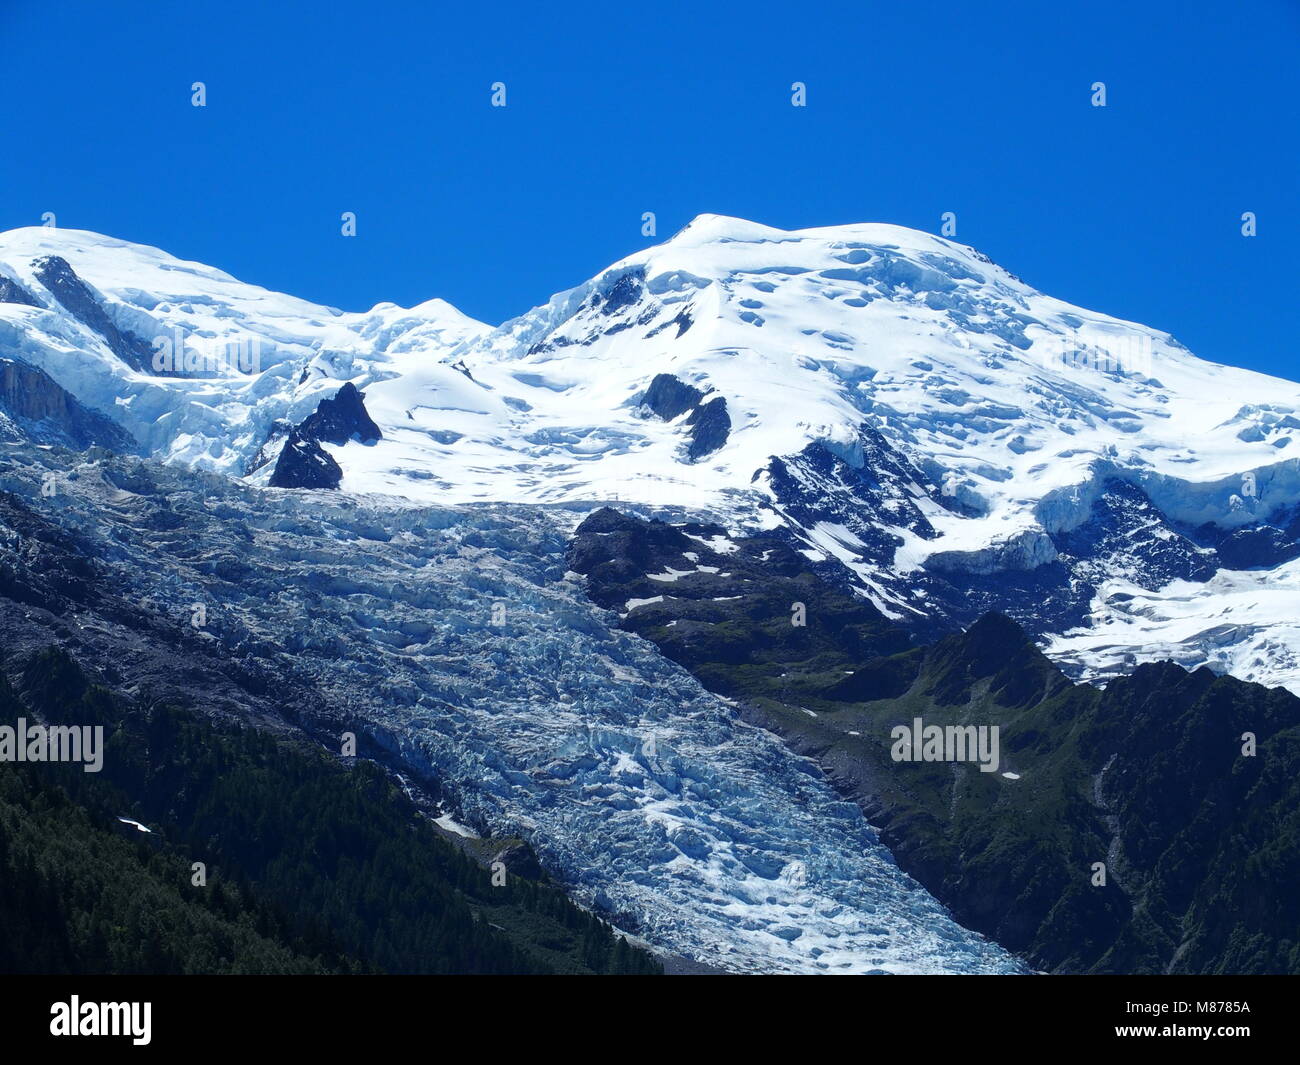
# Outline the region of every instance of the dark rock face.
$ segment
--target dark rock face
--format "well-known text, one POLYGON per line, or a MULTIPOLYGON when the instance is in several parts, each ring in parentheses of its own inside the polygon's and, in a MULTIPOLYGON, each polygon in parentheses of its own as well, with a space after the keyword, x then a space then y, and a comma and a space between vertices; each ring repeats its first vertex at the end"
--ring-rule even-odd
POLYGON ((610 289, 603 300, 602 313, 606 315, 612 315, 623 308, 637 303, 643 291, 644 270, 636 270, 623 275, 610 289))
POLYGON ((862 434, 862 466, 853 466, 820 443, 812 443, 797 455, 772 459, 767 470, 775 497, 784 511, 803 528, 811 529, 821 521, 841 524, 863 542, 865 556, 878 563, 892 562, 893 553, 904 540, 890 529, 906 530, 928 540, 937 534, 914 500, 929 490, 925 477, 877 434, 862 434))
POLYGON ((83 450, 97 445, 122 453, 137 452, 138 444, 127 431, 105 416, 83 405, 42 370, 19 360, 0 358, 0 437, 83 450))
POLYGON ((1270 526, 1261 526, 1252 528, 1235 530, 1217 543, 1217 555, 1224 565, 1231 569, 1271 568, 1300 556, 1300 544, 1281 530, 1270 526))
MULTIPOLYGON (((343 471, 336 461, 321 447, 322 442, 342 446, 353 440, 366 444, 372 444, 382 438, 382 433, 364 407, 364 395, 350 382, 345 384, 333 398, 320 401, 316 411, 289 432, 269 483, 272 487, 293 488, 319 488, 336 489, 341 482, 343 471)), ((277 423, 268 439, 268 445, 278 430, 282 432, 282 423, 277 423)))
POLYGON ((0 303, 18 304, 39 307, 40 303, 20 284, 7 276, 0 275, 0 303))
POLYGON ((604 508, 588 516, 575 532, 566 558, 569 568, 588 577, 588 594, 599 606, 621 610, 630 599, 643 601, 623 618, 622 627, 654 641, 666 656, 711 679, 724 695, 738 692, 718 680, 717 665, 766 662, 781 656, 804 662, 831 651, 860 661, 907 648, 908 637, 867 601, 843 593, 814 576, 806 559, 774 535, 729 539, 721 526, 701 523, 670 524, 646 520, 604 508), (681 575, 668 583, 652 578, 669 570, 681 575))
MULTIPOLYGON (((922 539, 933 539, 936 531, 917 502, 927 498, 946 509, 962 511, 964 504, 943 492, 877 433, 865 424, 861 429, 861 465, 853 464, 816 442, 797 455, 771 459, 766 471, 777 508, 790 522, 783 534, 799 549, 822 550, 807 529, 839 527, 851 534, 840 546, 868 571, 876 590, 903 609, 904 622, 916 638, 930 640, 971 624, 990 611, 1005 613, 1035 636, 1062 631, 1085 622, 1098 586, 1106 579, 1121 577, 1152 589, 1176 579, 1206 581, 1215 573, 1215 555, 1177 528, 1138 487, 1118 479, 1107 481, 1085 522, 1069 531, 1038 535, 980 552, 941 552, 929 556, 924 567, 900 577, 892 565, 904 531, 922 539)), ((817 575, 843 586, 856 583, 838 557, 811 564, 817 575)))
POLYGON ((271 487, 306 489, 337 489, 342 477, 342 469, 334 459, 322 449, 317 441, 302 436, 299 429, 295 429, 290 434, 281 452, 269 483, 271 487))
POLYGON ((653 379, 642 400, 643 405, 665 421, 672 421, 689 411, 690 415, 685 423, 692 428, 686 454, 691 461, 696 461, 720 449, 727 441, 731 426, 725 399, 719 396, 703 403, 707 393, 670 374, 660 373, 653 379))
POLYGON ((501 863, 508 872, 529 880, 538 881, 544 877, 544 871, 535 853, 526 841, 513 839, 506 842, 502 848, 491 855, 491 863, 501 863))
MULTIPOLYGON (((992 610, 1004 611, 1035 636, 1083 624, 1098 586, 1107 579, 1125 578, 1144 588, 1155 589, 1177 579, 1199 582, 1209 580, 1216 570, 1213 555, 1197 546, 1136 485, 1117 479, 1107 480, 1086 521, 1071 530, 1050 535, 1057 556, 1049 562, 1026 571, 980 575, 949 576, 948 600, 980 613, 992 610)), ((962 613, 960 624, 967 625, 974 617, 962 613)))
POLYGON ((1300 507, 1284 507, 1270 514, 1265 522, 1228 531, 1211 524, 1199 527, 1193 534, 1199 542, 1212 547, 1223 565, 1231 569, 1271 568, 1300 556, 1300 507))
POLYGON ((852 464, 821 443, 812 443, 796 455, 772 459, 761 475, 767 478, 777 510, 790 522, 782 522, 778 533, 794 550, 814 552, 824 558, 807 564, 819 577, 841 586, 852 585, 853 577, 838 558, 825 556, 824 549, 808 532, 822 523, 845 530, 845 549, 856 555, 884 595, 905 607, 916 602, 907 622, 916 637, 931 638, 956 628, 935 588, 940 582, 931 574, 921 571, 900 579, 892 569, 895 552, 904 543, 903 530, 923 539, 933 539, 937 534, 916 500, 939 495, 923 474, 878 435, 864 426, 861 436, 861 465, 852 464))
POLYGON ((655 376, 646 392, 642 401, 644 405, 665 421, 671 421, 697 406, 705 395, 702 391, 683 382, 672 374, 661 373, 655 376))
POLYGON ((720 449, 727 441, 731 427, 731 423, 726 407, 726 400, 722 397, 716 397, 708 402, 696 407, 687 419, 687 423, 693 427, 691 442, 688 448, 688 455, 692 461, 696 461, 720 449))
POLYGON ((1112 479, 1107 482, 1087 521, 1079 527, 1052 537, 1055 546, 1077 578, 1082 577, 1094 586, 1104 579, 1122 576, 1149 590, 1155 590, 1177 579, 1199 582, 1209 580, 1215 572, 1213 561, 1190 540, 1177 531, 1140 488, 1122 480, 1112 479))
POLYGON ((118 329, 90 289, 61 256, 42 256, 33 262, 37 277, 63 307, 75 318, 101 336, 112 351, 129 366, 139 371, 153 373, 153 348, 149 342, 128 331, 118 329))
POLYGON ((316 411, 299 425, 299 433, 303 438, 342 446, 354 438, 364 444, 371 444, 382 439, 382 432, 370 417, 364 406, 364 395, 351 383, 345 383, 333 399, 325 399, 320 402, 316 411))

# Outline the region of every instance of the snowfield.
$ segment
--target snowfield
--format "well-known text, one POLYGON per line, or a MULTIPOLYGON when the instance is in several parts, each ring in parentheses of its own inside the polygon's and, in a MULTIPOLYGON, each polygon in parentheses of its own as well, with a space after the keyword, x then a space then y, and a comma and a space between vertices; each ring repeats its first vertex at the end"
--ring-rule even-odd
POLYGON ((1300 694, 1300 645, 1293 637, 1300 611, 1300 562, 1289 562, 1269 571, 1221 571, 1203 585, 1178 580, 1154 592, 1121 580, 1104 583, 1095 602, 1090 626, 1072 629, 1052 638, 1044 649, 1051 656, 1087 679, 1099 680, 1129 671, 1140 661, 1169 659, 1191 671, 1204 666, 1214 672, 1271 685, 1281 684, 1300 694))

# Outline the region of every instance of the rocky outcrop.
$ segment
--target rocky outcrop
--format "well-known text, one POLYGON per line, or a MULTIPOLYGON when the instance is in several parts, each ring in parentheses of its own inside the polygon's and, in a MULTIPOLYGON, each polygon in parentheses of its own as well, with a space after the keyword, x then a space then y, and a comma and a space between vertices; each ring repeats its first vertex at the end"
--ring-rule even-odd
POLYGON ((644 268, 638 268, 623 275, 612 285, 604 296, 601 312, 607 316, 617 313, 621 309, 634 305, 641 299, 645 277, 644 268))
POLYGON ((103 415, 85 406, 41 369, 16 359, 0 358, 0 437, 13 441, 24 440, 82 450, 96 445, 125 453, 138 451, 138 445, 128 432, 103 415))
POLYGON ((692 428, 691 440, 687 453, 691 461, 697 461, 721 449, 727 441, 731 426, 731 421, 727 411, 726 400, 722 397, 716 397, 708 402, 696 407, 688 417, 687 422, 692 428))
POLYGON ((686 453, 690 461, 694 462, 720 449, 727 441, 732 423, 727 412, 725 398, 718 396, 704 403, 707 393, 682 381, 674 375, 662 373, 655 376, 642 399, 642 406, 665 421, 673 421, 689 411, 686 423, 690 428, 690 438, 686 453))
POLYGON ((262 444, 256 453, 245 465, 243 471, 244 476, 248 476, 275 460, 281 447, 296 427, 291 422, 278 419, 272 423, 262 444))
POLYGON ((315 412, 289 432, 269 482, 272 487, 337 489, 343 476, 342 467, 320 446, 326 442, 340 447, 352 440, 371 445, 382 438, 382 432, 370 417, 364 406, 364 395, 348 381, 333 398, 321 400, 315 412))
POLYGON ((314 440, 302 436, 299 429, 295 429, 289 436, 282 449, 269 482, 270 487, 305 489, 337 489, 342 479, 343 471, 336 461, 314 440))
POLYGON ((152 373, 153 348, 150 342, 127 330, 122 330, 113 322, 94 293, 61 256, 49 255, 33 260, 33 265, 37 278, 72 316, 99 335, 118 358, 135 370, 152 373))
POLYGON ((0 274, 0 303, 9 303, 37 307, 41 304, 20 284, 10 277, 0 274))
POLYGON ((699 404, 704 395, 702 391, 682 381, 674 375, 662 373, 654 377, 642 400, 642 404, 663 420, 671 421, 699 404))
POLYGON ((320 402, 316 411, 300 424, 299 431, 302 436, 320 442, 326 442, 341 446, 354 439, 364 444, 371 444, 382 439, 382 432, 366 411, 364 404, 364 394, 358 391, 352 382, 344 384, 333 399, 325 399, 320 402))

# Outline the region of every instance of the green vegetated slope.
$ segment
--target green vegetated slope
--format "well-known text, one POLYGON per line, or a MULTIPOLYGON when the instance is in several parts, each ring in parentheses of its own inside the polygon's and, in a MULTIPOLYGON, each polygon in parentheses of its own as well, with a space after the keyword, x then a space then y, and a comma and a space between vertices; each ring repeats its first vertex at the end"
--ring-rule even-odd
POLYGON ((105 726, 106 752, 100 774, 69 765, 0 763, 0 972, 107 973, 376 972, 411 973, 651 973, 661 967, 547 883, 509 876, 504 886, 493 886, 489 872, 438 835, 399 788, 371 763, 342 764, 305 741, 215 722, 187 709, 131 703, 92 683, 66 654, 51 649, 20 665, 14 685, 0 677, 0 725, 17 720, 105 726), (206 887, 192 885, 192 862, 206 865, 206 887), (146 834, 120 822, 121 816, 138 820, 154 831, 146 834))
POLYGON ((795 750, 814 756, 839 787, 858 801, 902 866, 948 906, 958 920, 1020 953, 1038 968, 1057 972, 1300 973, 1300 759, 1300 700, 1289 693, 1166 663, 1142 666, 1103 689, 1073 684, 1042 655, 1014 622, 997 614, 928 647, 911 648, 871 605, 840 593, 814 576, 798 554, 767 539, 720 544, 712 527, 672 527, 603 510, 590 517, 574 536, 569 565, 589 576, 592 599, 625 613, 624 626, 651 640, 715 691, 738 701, 750 718, 781 733, 795 750), (894 761, 890 730, 920 718, 925 725, 999 726, 1001 763, 995 773, 971 763, 894 761), (792 626, 792 603, 803 602, 806 626, 792 626), (1243 755, 1244 733, 1255 736, 1255 756, 1243 755), (1105 864, 1105 884, 1097 883, 1096 862, 1105 864), (664 598, 627 609, 628 601, 664 598))

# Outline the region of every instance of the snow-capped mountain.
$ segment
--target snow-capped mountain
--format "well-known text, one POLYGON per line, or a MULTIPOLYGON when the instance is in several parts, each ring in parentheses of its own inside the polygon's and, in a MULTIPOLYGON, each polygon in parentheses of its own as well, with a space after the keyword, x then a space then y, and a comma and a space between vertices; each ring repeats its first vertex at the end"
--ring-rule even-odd
POLYGON ((1300 573, 1291 562, 1300 554, 1300 385, 1199 360, 1167 334, 1045 297, 971 248, 892 225, 856 225, 788 232, 730 218, 702 215, 666 243, 639 252, 497 329, 469 320, 441 301, 348 314, 258 288, 162 252, 83 232, 35 228, 0 235, 0 353, 41 369, 85 405, 113 418, 153 456, 268 484, 291 432, 350 381, 359 390, 380 437, 318 447, 339 466, 342 491, 404 497, 416 503, 514 502, 583 505, 613 500, 672 512, 706 514, 734 530, 781 529, 828 574, 860 591, 889 616, 921 632, 964 624, 988 608, 1004 609, 1041 638, 1052 655, 1081 675, 1102 677, 1145 659, 1166 657, 1300 690, 1300 573))

